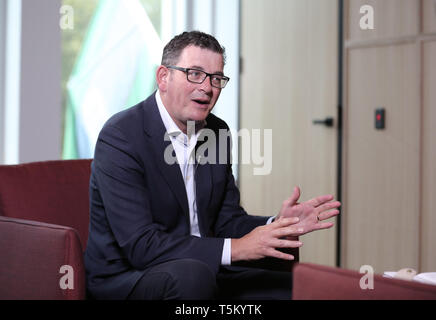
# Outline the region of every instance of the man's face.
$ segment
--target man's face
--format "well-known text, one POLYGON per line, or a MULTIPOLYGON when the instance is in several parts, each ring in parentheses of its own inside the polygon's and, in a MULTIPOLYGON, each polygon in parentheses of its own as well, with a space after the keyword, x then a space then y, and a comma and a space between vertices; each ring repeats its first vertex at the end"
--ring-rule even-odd
MULTIPOLYGON (((172 118, 182 131, 186 132, 187 121, 193 121, 200 122, 205 120, 213 108, 221 92, 221 88, 212 87, 210 83, 210 77, 208 77, 200 84, 188 82, 186 73, 178 70, 168 69, 167 79, 165 89, 162 93, 162 100, 172 118)), ((194 46, 188 46, 182 52, 176 65, 177 67, 198 69, 211 74, 223 74, 223 59, 221 54, 209 50, 194 46)))

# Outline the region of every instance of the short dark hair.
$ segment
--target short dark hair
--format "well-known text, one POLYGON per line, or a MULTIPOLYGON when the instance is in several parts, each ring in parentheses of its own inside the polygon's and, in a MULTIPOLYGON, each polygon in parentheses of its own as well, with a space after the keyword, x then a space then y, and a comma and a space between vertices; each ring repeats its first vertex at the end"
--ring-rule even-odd
POLYGON ((223 64, 225 64, 226 57, 225 54, 225 48, 218 42, 216 38, 211 35, 198 31, 192 31, 188 32, 184 32, 174 37, 165 47, 163 51, 162 59, 161 64, 165 66, 175 65, 177 63, 182 52, 185 48, 191 45, 210 50, 214 52, 222 55, 223 59, 223 64))

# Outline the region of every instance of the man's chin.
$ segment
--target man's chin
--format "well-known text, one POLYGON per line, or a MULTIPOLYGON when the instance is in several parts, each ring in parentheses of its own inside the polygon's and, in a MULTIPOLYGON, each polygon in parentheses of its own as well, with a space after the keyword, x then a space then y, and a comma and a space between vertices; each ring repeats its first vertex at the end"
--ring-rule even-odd
POLYGON ((210 110, 206 110, 208 111, 200 112, 196 112, 192 114, 188 117, 188 123, 192 122, 192 123, 198 124, 203 124, 205 121, 210 112, 210 110))
POLYGON ((206 121, 204 120, 189 120, 185 123, 187 132, 196 132, 199 130, 203 129, 206 124, 206 121))
POLYGON ((192 108, 193 108, 193 112, 205 112, 209 113, 209 111, 213 108, 209 107, 212 105, 210 104, 202 104, 194 102, 192 108))
POLYGON ((193 111, 190 115, 190 120, 198 122, 199 121, 204 121, 207 117, 211 111, 211 109, 210 108, 206 108, 202 109, 198 108, 197 109, 193 111))

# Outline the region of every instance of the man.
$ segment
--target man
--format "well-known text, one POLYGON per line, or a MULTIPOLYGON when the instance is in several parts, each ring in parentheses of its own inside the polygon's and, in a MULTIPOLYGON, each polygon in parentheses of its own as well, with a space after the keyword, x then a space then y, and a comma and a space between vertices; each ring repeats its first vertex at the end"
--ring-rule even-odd
POLYGON ((247 267, 240 264, 265 258, 290 261, 295 258, 286 250, 302 246, 298 236, 314 230, 329 228, 333 223, 321 222, 338 214, 339 203, 330 196, 322 196, 299 204, 300 189, 296 188, 290 198, 284 201, 280 212, 274 217, 249 216, 239 205, 239 193, 233 178, 230 159, 230 138, 218 134, 223 130, 228 130, 226 123, 210 113, 229 79, 223 73, 225 52, 216 39, 209 35, 194 31, 181 34, 172 39, 164 49, 161 66, 156 71, 158 90, 143 102, 111 117, 102 129, 96 146, 90 183, 90 231, 85 256, 88 289, 91 296, 98 299, 185 299, 240 298, 289 299, 291 295, 291 273, 247 267), (214 132, 215 139, 202 137, 203 132, 214 132))

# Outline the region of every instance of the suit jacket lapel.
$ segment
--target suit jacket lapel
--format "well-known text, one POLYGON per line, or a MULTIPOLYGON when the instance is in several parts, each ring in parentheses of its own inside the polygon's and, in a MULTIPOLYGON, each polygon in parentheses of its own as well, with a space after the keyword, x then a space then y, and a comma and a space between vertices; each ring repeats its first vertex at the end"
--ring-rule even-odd
POLYGON ((208 163, 204 164, 198 164, 195 175, 196 177, 196 195, 197 207, 199 226, 201 234, 206 236, 210 236, 209 231, 207 217, 207 209, 209 204, 212 188, 212 184, 211 165, 208 163))
POLYGON ((211 236, 210 231, 208 227, 207 215, 207 211, 212 191, 212 168, 210 163, 203 158, 200 158, 197 154, 197 150, 204 142, 204 140, 198 140, 195 150, 196 156, 196 162, 197 162, 195 174, 196 190, 196 197, 198 217, 199 225, 201 234, 205 236, 211 236))
POLYGON ((166 130, 159 113, 154 94, 144 102, 144 129, 148 136, 151 145, 157 165, 164 179, 174 194, 178 201, 189 222, 189 210, 185 186, 182 175, 180 171, 180 167, 177 162, 169 164, 165 161, 165 152, 173 154, 174 150, 168 136, 166 140, 165 138, 166 130))

